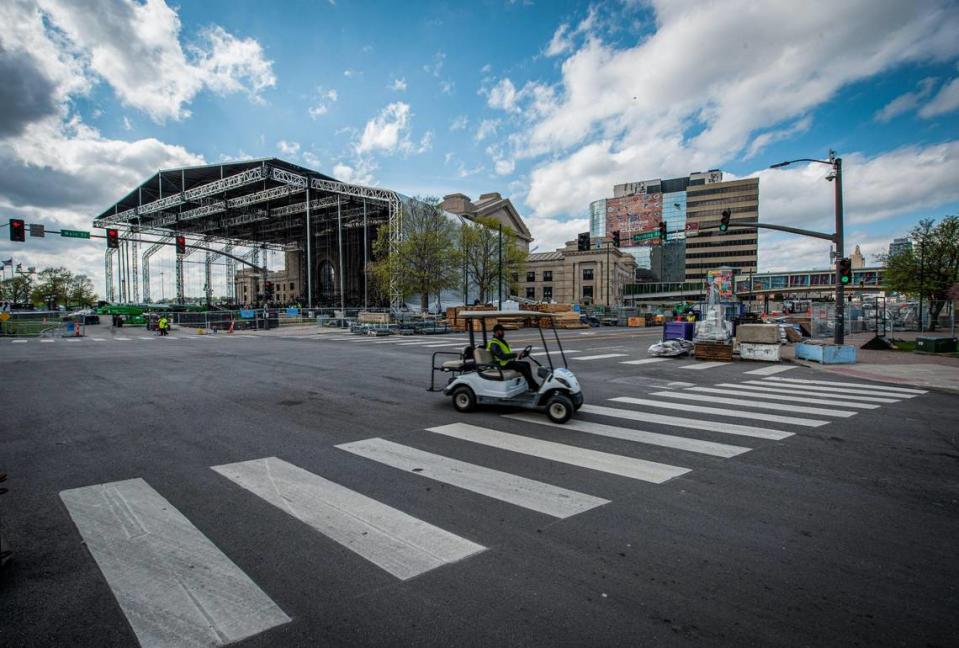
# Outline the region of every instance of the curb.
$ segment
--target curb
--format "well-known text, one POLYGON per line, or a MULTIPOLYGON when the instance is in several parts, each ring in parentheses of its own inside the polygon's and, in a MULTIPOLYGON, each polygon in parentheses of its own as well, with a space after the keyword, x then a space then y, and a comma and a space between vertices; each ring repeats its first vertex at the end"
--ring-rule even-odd
MULTIPOLYGON (((959 387, 946 386, 942 385, 931 385, 922 383, 910 382, 899 376, 892 377, 878 376, 874 374, 863 372, 857 372, 854 368, 850 372, 838 371, 833 370, 828 367, 819 364, 793 358, 783 358, 782 362, 811 368, 841 376, 847 376, 884 383, 889 383, 909 386, 951 395, 959 395, 959 387)), ((854 367, 857 365, 834 365, 838 367, 854 367)))

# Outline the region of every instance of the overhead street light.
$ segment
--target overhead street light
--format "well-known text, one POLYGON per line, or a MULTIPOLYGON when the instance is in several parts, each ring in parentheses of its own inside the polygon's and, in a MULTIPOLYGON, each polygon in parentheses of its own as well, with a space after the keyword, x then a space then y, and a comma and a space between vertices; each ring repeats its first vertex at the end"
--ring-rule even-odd
POLYGON ((819 163, 830 166, 833 170, 826 179, 830 181, 835 181, 835 218, 836 222, 834 240, 836 248, 835 264, 834 269, 835 273, 836 293, 834 344, 844 344, 844 285, 840 279, 841 270, 844 262, 842 172, 842 159, 836 156, 836 152, 830 149, 828 160, 804 158, 781 162, 770 166, 771 169, 783 168, 797 162, 819 163))

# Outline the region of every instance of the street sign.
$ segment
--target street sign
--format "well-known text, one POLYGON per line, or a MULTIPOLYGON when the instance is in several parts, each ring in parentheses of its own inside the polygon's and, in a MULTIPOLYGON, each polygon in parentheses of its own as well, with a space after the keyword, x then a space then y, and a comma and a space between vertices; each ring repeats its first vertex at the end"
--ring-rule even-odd
POLYGON ((0 321, 4 321, 4 322, 10 319, 10 315, 8 311, 4 311, 0 312, 0 321))
POLYGON ((639 241, 653 239, 659 239, 660 235, 658 230, 655 231, 643 232, 644 233, 634 234, 632 238, 633 241, 639 241))
POLYGON ((42 224, 29 224, 30 237, 45 237, 45 226, 42 224))
POLYGON ((89 239, 91 234, 87 231, 82 231, 61 229, 60 233, 62 237, 72 238, 89 239))

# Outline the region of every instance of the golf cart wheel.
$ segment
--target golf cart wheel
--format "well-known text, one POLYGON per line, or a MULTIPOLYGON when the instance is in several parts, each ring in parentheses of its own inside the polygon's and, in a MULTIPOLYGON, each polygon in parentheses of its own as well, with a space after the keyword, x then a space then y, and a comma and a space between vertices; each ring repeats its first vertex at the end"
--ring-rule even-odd
POLYGON ((462 412, 470 412, 475 408, 476 400, 474 393, 469 387, 462 386, 455 389, 452 395, 453 404, 457 411, 462 412))
POLYGON ((571 399, 561 393, 556 393, 551 396, 546 405, 546 413, 549 419, 555 423, 565 423, 571 418, 574 412, 574 407, 571 399))

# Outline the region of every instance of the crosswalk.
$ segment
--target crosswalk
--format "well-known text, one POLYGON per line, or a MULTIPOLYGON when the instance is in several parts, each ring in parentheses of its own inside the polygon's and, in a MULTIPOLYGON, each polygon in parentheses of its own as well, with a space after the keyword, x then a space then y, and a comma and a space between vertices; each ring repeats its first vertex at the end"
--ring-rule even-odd
POLYGON ((114 335, 104 334, 89 336, 73 337, 13 339, 8 341, 4 340, 0 343, 21 344, 35 344, 39 343, 52 344, 91 345, 97 343, 111 342, 130 343, 137 344, 159 342, 159 343, 225 340, 247 340, 264 339, 260 336, 245 334, 237 334, 222 333, 218 334, 193 334, 171 335, 161 337, 154 335, 114 335))
MULTIPOLYGON (((563 521, 610 504, 622 489, 610 490, 610 479, 628 489, 663 488, 672 480, 687 478, 697 470, 723 470, 736 457, 858 415, 871 415, 924 394, 924 390, 868 383, 786 378, 773 374, 745 377, 739 382, 706 385, 679 383, 643 394, 625 394, 582 406, 576 417, 565 424, 554 424, 541 413, 515 412, 432 426, 418 432, 430 441, 431 450, 375 435, 334 446, 342 460, 396 482, 427 480, 506 506, 563 521), (566 485, 572 471, 605 476, 566 485), (470 462, 463 459, 464 447, 469 449, 470 462), (497 467, 505 460, 511 468, 497 467)), ((59 496, 142 646, 224 645, 291 621, 292 612, 282 608, 188 518, 144 479, 136 478, 62 491, 59 496)), ((239 490, 245 500, 266 502, 316 534, 316 552, 340 551, 337 561, 354 559, 400 582, 440 569, 456 569, 456 564, 493 551, 501 540, 461 524, 455 533, 436 524, 421 506, 416 516, 322 475, 290 458, 270 456, 208 467, 221 478, 218 488, 239 490)), ((448 506, 431 498, 425 506, 441 506, 448 515, 448 506)))

